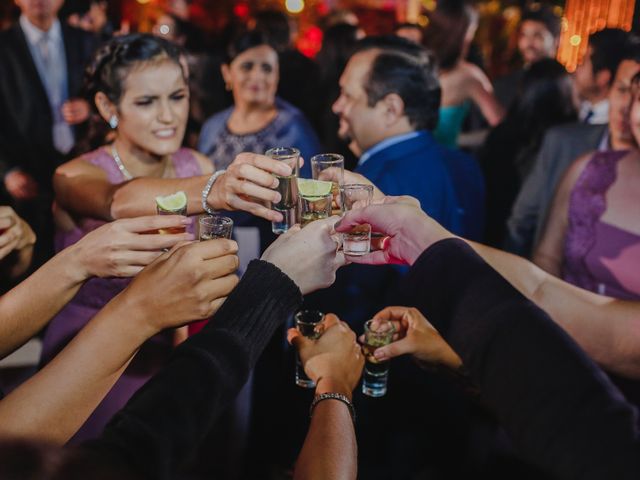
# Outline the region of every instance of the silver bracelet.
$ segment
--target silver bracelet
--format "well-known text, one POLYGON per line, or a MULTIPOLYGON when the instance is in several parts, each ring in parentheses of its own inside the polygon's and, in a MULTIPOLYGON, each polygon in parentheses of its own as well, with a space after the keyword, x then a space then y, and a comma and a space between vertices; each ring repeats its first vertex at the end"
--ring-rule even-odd
POLYGON ((205 212, 211 215, 215 215, 217 213, 209 205, 207 200, 213 186, 218 177, 225 173, 227 171, 224 169, 215 172, 211 175, 202 191, 202 207, 205 212))
POLYGON ((318 403, 324 400, 337 400, 343 403, 348 407, 353 422, 355 425, 356 417, 355 409, 352 402, 344 395, 340 393, 329 392, 327 393, 322 393, 315 396, 311 404, 310 409, 310 417, 312 417, 314 410, 318 403))

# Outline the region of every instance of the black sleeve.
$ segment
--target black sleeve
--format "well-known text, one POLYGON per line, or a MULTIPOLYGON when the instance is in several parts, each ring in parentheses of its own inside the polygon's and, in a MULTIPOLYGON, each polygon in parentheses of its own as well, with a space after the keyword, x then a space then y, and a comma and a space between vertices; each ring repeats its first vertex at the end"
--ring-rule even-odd
POLYGON ((524 297, 461 240, 449 239, 435 244, 424 252, 410 271, 407 284, 412 286, 415 304, 433 324, 461 357, 473 381, 480 387, 484 401, 497 415, 520 453, 525 459, 561 479, 640 479, 640 451, 636 412, 602 372, 560 327, 555 324, 545 313, 524 297))
POLYGON ((217 417, 233 400, 247 379, 249 373, 277 327, 285 321, 302 303, 302 296, 297 286, 276 267, 266 262, 254 260, 250 264, 241 281, 205 328, 178 347, 166 367, 135 394, 120 413, 109 423, 100 439, 87 443, 85 447, 126 465, 138 475, 154 480, 175 478, 176 471, 206 435, 217 417))

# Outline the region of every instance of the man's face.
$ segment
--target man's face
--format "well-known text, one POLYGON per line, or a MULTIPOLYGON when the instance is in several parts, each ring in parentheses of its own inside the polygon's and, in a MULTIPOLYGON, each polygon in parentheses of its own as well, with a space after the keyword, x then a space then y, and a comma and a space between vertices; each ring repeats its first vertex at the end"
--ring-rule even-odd
POLYGON ((377 48, 354 54, 347 64, 340 80, 341 94, 332 107, 333 112, 340 117, 339 137, 353 139, 363 151, 368 149, 385 138, 383 117, 384 108, 379 101, 374 107, 368 106, 368 98, 364 87, 372 64, 379 52, 377 48))
POLYGON ((65 0, 15 0, 16 5, 20 8, 21 12, 33 23, 38 23, 44 20, 53 20, 57 15, 65 0))
POLYGON ((618 143, 617 148, 624 148, 632 146, 635 144, 632 134, 630 123, 630 110, 632 101, 631 86, 631 81, 635 74, 640 72, 640 63, 630 60, 624 60, 619 66, 611 89, 609 95, 609 128, 611 140, 618 143))
POLYGON ((525 20, 520 26, 518 41, 518 48, 526 65, 545 58, 551 58, 555 56, 557 45, 557 41, 542 22, 529 20, 525 20))

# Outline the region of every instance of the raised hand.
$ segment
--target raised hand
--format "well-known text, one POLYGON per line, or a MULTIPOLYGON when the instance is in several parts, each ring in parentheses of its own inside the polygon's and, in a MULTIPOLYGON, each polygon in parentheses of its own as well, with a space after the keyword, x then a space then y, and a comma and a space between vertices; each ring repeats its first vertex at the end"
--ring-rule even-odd
POLYGON ((239 281, 235 273, 239 265, 236 242, 225 239, 216 239, 202 242, 195 242, 176 247, 172 251, 164 253, 155 261, 138 274, 129 286, 122 292, 120 301, 131 303, 133 314, 139 315, 154 332, 167 328, 181 326, 189 322, 208 318, 215 313, 239 281))
POLYGON ((432 366, 445 366, 455 370, 462 366, 461 359, 422 314, 416 308, 394 306, 386 308, 374 316, 374 320, 386 320, 393 323, 396 333, 391 344, 377 348, 374 353, 375 357, 382 362, 401 355, 409 354, 421 363, 432 366))
POLYGON ((334 225, 338 218, 331 217, 327 219, 314 221, 301 230, 299 226, 294 227, 277 239, 262 255, 262 260, 272 263, 290 277, 298 286, 304 295, 319 289, 327 287, 334 283, 336 270, 345 264, 345 259, 342 252, 338 252, 339 240, 332 234, 334 225))
POLYGON ((186 217, 175 215, 154 215, 113 221, 102 226, 86 235, 70 248, 74 249, 83 276, 112 277, 129 277, 135 275, 161 255, 164 249, 170 249, 179 243, 194 239, 193 235, 188 233, 178 234, 170 234, 146 233, 174 227, 184 227, 193 221, 186 217))
POLYGON ((21 250, 26 247, 31 246, 35 243, 36 237, 32 229, 23 219, 19 217, 11 207, 5 206, 0 206, 0 259, 4 258, 12 252, 17 250, 21 250))
POLYGON ((242 210, 271 221, 282 221, 282 215, 266 207, 264 202, 276 202, 280 200, 280 194, 273 189, 277 187, 278 181, 272 174, 283 176, 288 176, 292 174, 291 167, 284 163, 259 154, 247 153, 241 153, 234 160, 223 175, 217 180, 210 194, 209 203, 218 209, 227 210, 242 210))
POLYGON ((334 314, 327 314, 323 321, 324 331, 320 339, 314 340, 302 336, 298 330, 294 328, 288 330, 288 340, 297 348, 306 374, 317 384, 319 389, 323 390, 322 381, 326 382, 326 389, 351 394, 360 379, 364 363, 364 357, 356 340, 356 336, 346 323, 341 321, 334 314))
POLYGON ((348 211, 335 227, 336 232, 347 232, 356 226, 363 224, 370 224, 373 232, 381 233, 387 237, 381 242, 380 249, 365 255, 347 258, 353 263, 372 264, 405 264, 412 265, 424 250, 434 243, 445 238, 454 236, 441 226, 420 209, 419 202, 411 197, 385 197, 382 204, 369 206, 364 208, 348 211))

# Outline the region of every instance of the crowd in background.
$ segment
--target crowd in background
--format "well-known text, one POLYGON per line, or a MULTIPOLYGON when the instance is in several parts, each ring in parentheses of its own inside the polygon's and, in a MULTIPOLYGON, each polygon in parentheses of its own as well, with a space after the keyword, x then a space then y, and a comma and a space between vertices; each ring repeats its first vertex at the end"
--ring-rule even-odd
POLYGON ((448 479, 490 475, 507 478, 634 478, 638 471, 636 406, 639 401, 640 219, 640 38, 633 33, 607 27, 591 34, 583 61, 571 75, 556 59, 561 21, 544 3, 522 11, 517 36, 519 67, 499 78, 489 78, 474 42, 479 16, 471 2, 440 0, 425 27, 405 22, 383 36, 369 36, 352 11, 336 10, 324 18, 322 47, 313 59, 295 49, 290 19, 283 11, 260 11, 213 37, 189 19, 188 1, 169 2, 149 32, 133 32, 108 18, 108 1, 16 0, 19 17, 0 34, 0 253, 4 294, 0 307, 0 355, 5 356, 38 334, 44 343, 37 373, 20 385, 2 385, 10 394, 0 402, 0 435, 45 440, 52 445, 0 441, 0 480, 21 467, 7 458, 46 464, 55 457, 64 470, 45 478, 74 478, 97 468, 108 478, 290 478, 297 458, 295 478, 343 478, 448 479), (262 154, 274 146, 296 146, 304 159, 300 176, 311 178, 310 157, 328 151, 345 156, 344 182, 373 184, 375 205, 276 237, 270 227, 278 214, 265 205, 278 199, 271 175, 291 173, 262 154), (398 341, 375 355, 393 359, 388 395, 374 400, 354 391, 363 362, 354 338, 369 318, 394 320, 399 330, 398 341), (369 255, 346 259, 333 242, 337 234, 358 223, 369 223, 382 240, 369 255), (191 243, 197 216, 222 210, 234 220, 234 240, 191 243), (302 307, 329 313, 323 340, 313 343, 286 331, 291 315, 302 307), (314 394, 340 393, 339 402, 318 402, 311 422, 307 412, 314 392, 297 388, 292 380, 296 347, 318 385, 314 394), (188 217, 156 216, 155 198, 185 191, 188 217), (184 234, 160 236, 153 231, 174 226, 186 227, 184 234), (80 447, 63 456, 53 447, 66 443, 80 447))

